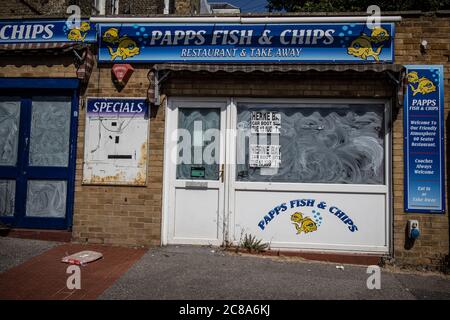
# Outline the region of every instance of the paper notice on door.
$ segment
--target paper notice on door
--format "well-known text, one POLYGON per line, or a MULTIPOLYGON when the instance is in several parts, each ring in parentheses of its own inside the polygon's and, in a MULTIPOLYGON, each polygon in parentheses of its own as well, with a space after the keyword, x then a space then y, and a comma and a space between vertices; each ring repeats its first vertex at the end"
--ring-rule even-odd
POLYGON ((249 163, 249 167, 268 168, 279 168, 281 162, 280 145, 268 145, 250 144, 249 163))
POLYGON ((251 115, 251 134, 280 134, 281 119, 281 115, 279 112, 263 111, 253 111, 251 115))

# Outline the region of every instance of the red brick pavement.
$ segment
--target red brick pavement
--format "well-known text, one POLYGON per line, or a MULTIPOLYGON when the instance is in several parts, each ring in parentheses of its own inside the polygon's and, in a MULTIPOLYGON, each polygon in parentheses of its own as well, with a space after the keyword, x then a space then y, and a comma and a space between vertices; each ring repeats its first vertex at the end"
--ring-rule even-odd
POLYGON ((95 299, 110 286, 140 258, 147 250, 140 249, 95 245, 69 244, 63 244, 32 258, 20 265, 12 268, 0 274, 0 299, 5 300, 19 299, 24 300, 63 300, 67 299, 80 300, 95 299), (62 263, 61 258, 68 254, 72 254, 84 250, 91 250, 103 253, 103 258, 81 267, 81 289, 68 290, 66 282, 70 274, 65 273, 69 264, 62 263))

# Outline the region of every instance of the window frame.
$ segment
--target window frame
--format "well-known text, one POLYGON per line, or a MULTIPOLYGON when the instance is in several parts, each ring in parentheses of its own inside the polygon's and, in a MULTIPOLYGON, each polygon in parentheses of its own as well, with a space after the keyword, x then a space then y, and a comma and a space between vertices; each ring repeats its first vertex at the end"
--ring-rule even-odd
MULTIPOLYGON (((199 167, 207 165, 206 163, 198 164, 190 163, 192 164, 186 164, 183 162, 176 164, 175 173, 175 179, 181 181, 191 180, 192 181, 220 181, 220 160, 221 156, 220 154, 222 146, 219 144, 222 142, 220 138, 220 133, 223 128, 221 128, 222 121, 221 120, 222 113, 222 109, 218 107, 210 107, 212 108, 203 107, 197 108, 193 106, 183 106, 178 108, 177 121, 177 132, 181 129, 187 130, 184 128, 180 128, 180 120, 181 110, 210 110, 214 109, 218 110, 218 123, 219 127, 214 129, 218 130, 219 134, 218 149, 216 152, 219 152, 218 158, 218 163, 214 164, 217 170, 217 177, 210 179, 210 177, 206 178, 200 178, 186 177, 178 176, 179 172, 179 166, 186 165, 191 167, 189 168, 195 167, 199 167)), ((180 151, 179 146, 179 141, 177 141, 177 155, 179 156, 180 151)), ((202 154, 204 153, 205 149, 208 145, 204 144, 202 148, 202 154)), ((191 161, 193 160, 194 156, 191 148, 191 161)), ((179 136, 176 137, 179 139, 179 136)), ((210 164, 208 165, 214 165, 210 164)))
POLYGON ((228 174, 234 186, 234 190, 243 190, 260 191, 264 190, 281 191, 327 192, 350 193, 388 193, 390 188, 391 159, 392 137, 390 124, 391 120, 391 103, 389 99, 344 99, 322 98, 259 98, 234 98, 231 102, 231 127, 236 129, 237 121, 237 107, 239 103, 244 103, 267 104, 271 103, 281 105, 286 105, 283 107, 295 107, 295 104, 334 104, 338 105, 359 104, 365 104, 384 105, 385 144, 384 147, 385 157, 384 184, 377 185, 367 184, 340 184, 318 183, 269 182, 239 181, 236 180, 236 137, 232 140, 228 150, 232 152, 231 158, 234 164, 228 174))

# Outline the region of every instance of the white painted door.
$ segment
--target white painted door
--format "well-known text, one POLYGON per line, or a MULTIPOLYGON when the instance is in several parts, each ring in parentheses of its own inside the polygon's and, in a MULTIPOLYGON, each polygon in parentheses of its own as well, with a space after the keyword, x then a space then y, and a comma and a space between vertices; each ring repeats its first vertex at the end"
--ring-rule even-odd
POLYGON ((183 100, 172 99, 168 105, 166 141, 168 141, 166 153, 166 181, 169 181, 166 206, 168 214, 166 224, 167 238, 165 242, 169 244, 221 245, 223 239, 224 209, 224 180, 226 109, 227 101, 183 100))

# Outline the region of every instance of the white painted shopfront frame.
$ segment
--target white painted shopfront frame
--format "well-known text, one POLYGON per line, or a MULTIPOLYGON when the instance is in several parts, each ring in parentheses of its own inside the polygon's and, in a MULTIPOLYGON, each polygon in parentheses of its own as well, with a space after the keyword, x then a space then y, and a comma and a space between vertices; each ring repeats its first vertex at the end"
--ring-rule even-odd
POLYGON ((162 244, 167 245, 168 229, 168 215, 170 196, 168 191, 174 188, 173 182, 168 179, 170 175, 170 159, 168 153, 167 144, 172 128, 170 119, 173 115, 170 107, 173 101, 198 102, 226 102, 226 129, 236 128, 238 103, 263 103, 285 104, 285 108, 299 104, 381 104, 385 106, 384 112, 385 126, 385 185, 320 184, 268 182, 239 182, 235 180, 236 174, 236 165, 230 165, 236 157, 236 138, 227 134, 225 138, 225 160, 224 207, 226 225, 223 239, 234 244, 238 244, 239 240, 230 237, 235 234, 235 210, 235 201, 236 191, 287 192, 314 192, 340 194, 380 194, 385 195, 385 232, 384 236, 385 246, 359 246, 319 245, 309 244, 305 246, 291 246, 287 244, 279 246, 272 245, 272 249, 311 251, 324 251, 387 254, 392 250, 392 183, 391 166, 392 162, 391 103, 388 99, 298 99, 258 98, 194 98, 174 97, 167 100, 166 117, 164 169, 162 236, 162 244))

